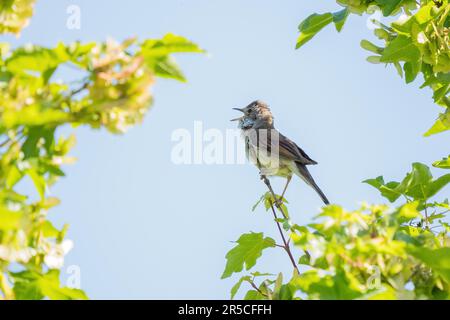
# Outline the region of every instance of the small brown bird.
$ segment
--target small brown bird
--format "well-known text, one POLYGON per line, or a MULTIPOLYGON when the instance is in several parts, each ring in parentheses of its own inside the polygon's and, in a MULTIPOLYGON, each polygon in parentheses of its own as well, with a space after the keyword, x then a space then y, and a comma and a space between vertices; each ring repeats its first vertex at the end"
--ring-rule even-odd
MULTIPOLYGON (((282 193, 281 198, 283 197, 294 173, 296 174, 317 192, 325 204, 330 204, 327 198, 318 186, 309 172, 306 166, 318 164, 313 160, 299 147, 292 141, 280 133, 275 128, 272 114, 267 104, 258 100, 251 103, 244 108, 232 108, 236 110, 243 112, 243 116, 230 121, 239 121, 239 127, 245 140, 246 152, 247 158, 259 168, 262 180, 267 176, 276 176, 285 177, 287 181, 282 193)), ((270 189, 270 184, 267 182, 270 189)))

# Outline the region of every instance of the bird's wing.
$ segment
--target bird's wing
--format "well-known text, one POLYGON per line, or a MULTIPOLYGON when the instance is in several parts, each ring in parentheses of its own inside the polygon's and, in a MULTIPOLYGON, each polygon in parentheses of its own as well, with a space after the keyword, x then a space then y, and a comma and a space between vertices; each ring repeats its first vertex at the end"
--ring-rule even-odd
POLYGON ((280 133, 279 136, 279 152, 280 156, 284 156, 295 161, 300 163, 304 165, 312 165, 318 163, 312 159, 294 142, 280 133))
POLYGON ((289 159, 304 165, 312 165, 318 163, 312 159, 295 143, 277 131, 274 131, 269 130, 269 132, 265 131, 263 136, 260 131, 261 130, 256 130, 258 138, 254 139, 250 138, 249 143, 264 149, 268 151, 268 152, 272 152, 272 147, 278 147, 278 152, 279 156, 289 159), (273 132, 277 132, 278 136, 272 138, 273 132), (272 143, 272 139, 274 142, 272 143))

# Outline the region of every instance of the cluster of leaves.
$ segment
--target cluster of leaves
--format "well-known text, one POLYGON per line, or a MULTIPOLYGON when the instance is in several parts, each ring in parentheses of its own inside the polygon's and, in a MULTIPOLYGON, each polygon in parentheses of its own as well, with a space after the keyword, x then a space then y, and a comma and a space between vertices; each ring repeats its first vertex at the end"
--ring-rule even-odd
POLYGON ((27 26, 31 17, 33 13, 33 7, 36 0, 4 0, 0 2, 0 34, 6 33, 10 33, 19 34, 22 29, 27 26))
POLYGON ((450 173, 443 175, 436 179, 434 179, 428 167, 421 163, 413 163, 411 172, 407 174, 401 182, 393 181, 386 183, 384 182, 384 178, 380 176, 374 179, 365 180, 364 183, 369 184, 379 190, 382 196, 392 202, 396 201, 399 197, 403 196, 408 202, 413 200, 418 202, 421 208, 432 205, 426 202, 450 182, 450 173))
POLYGON ((387 25, 374 21, 379 26, 374 31, 376 37, 385 43, 381 45, 377 45, 365 40, 361 41, 361 47, 376 54, 367 58, 370 63, 393 64, 400 75, 405 78, 406 83, 413 82, 420 73, 424 81, 420 88, 428 87, 433 89, 433 101, 444 108, 436 122, 424 135, 427 136, 444 131, 450 130, 450 55, 450 5, 448 0, 422 0, 418 2, 414 0, 373 0, 369 1, 363 0, 342 0, 336 2, 346 8, 335 13, 312 14, 301 23, 299 27, 300 35, 297 42, 297 48, 301 47, 327 25, 334 21, 339 32, 350 12, 355 14, 372 13, 377 9, 381 10, 384 16, 399 16, 397 20, 387 25))
MULTIPOLYGON (((314 222, 306 226, 299 226, 285 219, 277 219, 289 234, 291 240, 299 251, 303 253, 298 260, 298 264, 303 270, 299 273, 295 268, 289 280, 284 282, 282 273, 275 275, 257 272, 253 272, 240 278, 230 292, 233 298, 243 283, 250 283, 251 289, 244 295, 246 299, 450 299, 450 226, 445 220, 445 216, 450 210, 448 200, 441 202, 430 202, 430 198, 440 189, 450 182, 450 173, 434 180, 431 175, 427 166, 415 162, 412 170, 401 183, 393 182, 384 185, 382 177, 365 181, 382 191, 383 195, 392 202, 394 192, 396 198, 402 194, 408 201, 394 210, 385 205, 363 205, 359 210, 348 211, 337 205, 326 206, 316 217, 314 222)), ((245 269, 250 271, 265 249, 281 247, 273 239, 266 237, 261 233, 249 233, 241 236, 236 245, 227 255, 227 264, 222 277, 226 278, 245 269)), ((263 197, 266 209, 270 208, 272 197, 268 194, 263 197)))
MULTIPOLYGON (((181 52, 203 52, 197 45, 180 36, 168 34, 161 39, 150 39, 139 43, 133 38, 120 43, 110 40, 103 43, 74 43, 67 45, 60 43, 53 49, 34 45, 10 49, 8 43, 0 43, 0 252, 0 298, 13 299, 38 299, 46 297, 53 299, 81 299, 87 297, 82 291, 60 286, 59 271, 63 264, 64 256, 73 244, 65 238, 67 226, 57 229, 48 218, 48 210, 59 203, 59 199, 49 196, 49 189, 64 173, 61 166, 75 161, 68 155, 75 142, 75 136, 64 137, 57 131, 60 127, 70 125, 74 127, 84 125, 94 128, 104 128, 113 133, 121 133, 142 120, 152 101, 150 90, 156 76, 186 81, 170 54, 181 52), (18 190, 25 179, 33 182, 37 194, 23 194, 18 190), (71 82, 63 82, 57 79, 59 73, 68 68, 72 68, 75 80, 71 82)), ((17 32, 11 27, 17 24, 23 26, 22 20, 27 12, 28 1, 5 1, 0 7, 6 6, 6 11, 0 11, 2 31, 17 32), (17 19, 12 22, 4 18, 17 19)))

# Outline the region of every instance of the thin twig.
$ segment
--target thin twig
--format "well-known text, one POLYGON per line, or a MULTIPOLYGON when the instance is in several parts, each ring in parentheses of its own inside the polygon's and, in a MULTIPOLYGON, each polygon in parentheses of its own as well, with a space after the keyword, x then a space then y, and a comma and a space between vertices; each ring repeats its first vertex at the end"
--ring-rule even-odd
POLYGON ((282 239, 284 246, 281 246, 284 248, 288 255, 292 263, 294 268, 296 269, 298 273, 300 273, 294 258, 290 249, 289 243, 286 240, 283 232, 281 228, 280 224, 277 220, 278 218, 272 202, 271 203, 271 207, 275 220, 278 229, 282 239))
POLYGON ((85 82, 80 88, 72 90, 69 95, 72 96, 76 95, 84 90, 89 86, 89 82, 85 82))
POLYGON ((274 203, 271 200, 270 204, 275 220, 278 229, 282 239, 284 245, 282 247, 284 248, 288 255, 291 261, 293 266, 297 271, 299 273, 300 273, 297 265, 290 249, 289 241, 286 241, 286 239, 283 232, 279 222, 278 221, 278 217, 275 210, 273 205, 275 203, 276 207, 279 209, 283 216, 287 219, 287 216, 283 210, 281 205, 280 205, 268 179, 265 175, 261 175, 261 178, 264 182, 268 188, 271 193, 273 198, 274 198, 274 203))

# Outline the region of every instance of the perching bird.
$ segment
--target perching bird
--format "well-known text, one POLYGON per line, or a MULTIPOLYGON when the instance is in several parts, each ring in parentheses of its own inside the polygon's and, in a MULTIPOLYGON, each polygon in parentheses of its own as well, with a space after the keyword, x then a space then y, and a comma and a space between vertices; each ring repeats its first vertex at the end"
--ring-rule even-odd
POLYGON ((318 193, 324 203, 328 205, 329 201, 313 179, 306 166, 318 164, 313 160, 299 147, 292 141, 280 133, 275 128, 272 114, 267 104, 258 100, 251 103, 244 108, 232 108, 244 113, 244 115, 230 121, 239 121, 239 127, 245 140, 246 154, 248 159, 258 167, 262 178, 266 176, 278 176, 285 177, 287 181, 282 193, 281 198, 283 198, 293 174, 295 174, 301 178, 318 193))

